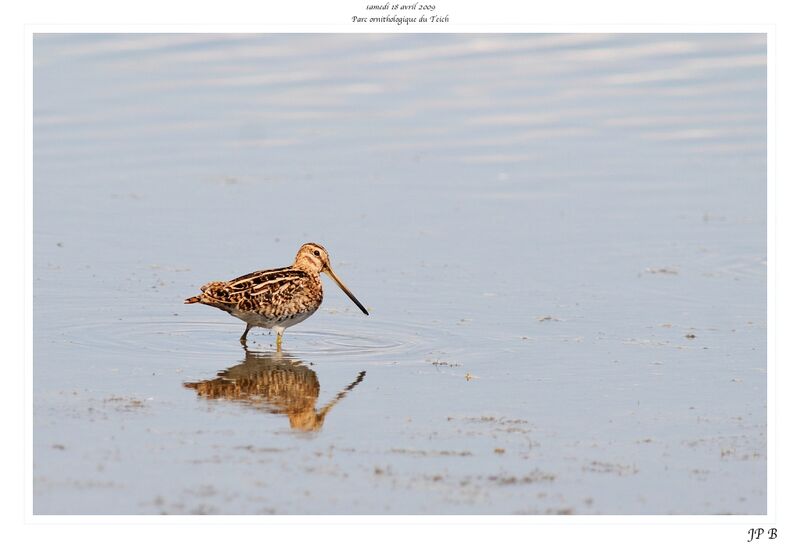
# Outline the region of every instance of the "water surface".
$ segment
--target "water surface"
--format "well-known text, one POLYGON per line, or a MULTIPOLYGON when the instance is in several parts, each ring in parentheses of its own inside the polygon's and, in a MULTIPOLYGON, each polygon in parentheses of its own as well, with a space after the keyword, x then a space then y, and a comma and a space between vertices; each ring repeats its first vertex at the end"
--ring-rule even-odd
POLYGON ((34 40, 34 513, 41 514, 217 513, 658 514, 766 513, 766 40, 764 35, 465 35, 145 34, 141 35, 37 35, 34 40), (325 244, 338 274, 371 312, 367 318, 327 279, 324 305, 312 318, 286 331, 283 354, 274 353, 273 334, 254 328, 247 350, 237 342, 244 324, 214 309, 181 304, 205 282, 288 264, 305 240, 325 244))

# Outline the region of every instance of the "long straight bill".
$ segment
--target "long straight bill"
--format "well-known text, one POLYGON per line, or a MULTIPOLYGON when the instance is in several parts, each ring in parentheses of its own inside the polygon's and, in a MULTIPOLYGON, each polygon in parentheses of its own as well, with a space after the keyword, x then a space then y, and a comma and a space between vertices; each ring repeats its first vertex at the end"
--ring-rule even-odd
POLYGON ((369 315, 367 310, 350 291, 338 277, 333 270, 329 266, 325 270, 330 276, 350 299, 354 302, 365 315, 369 315))

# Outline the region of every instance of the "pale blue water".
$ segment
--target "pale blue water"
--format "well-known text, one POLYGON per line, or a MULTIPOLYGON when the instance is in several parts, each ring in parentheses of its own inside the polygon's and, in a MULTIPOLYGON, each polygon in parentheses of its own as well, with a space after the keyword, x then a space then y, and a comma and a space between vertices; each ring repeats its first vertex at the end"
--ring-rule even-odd
POLYGON ((652 514, 766 513, 766 41, 764 35, 37 35, 34 40, 34 513, 527 513, 652 514), (254 329, 248 357, 237 341, 244 325, 215 309, 181 304, 204 282, 288 264, 305 240, 325 244, 339 275, 371 312, 364 317, 328 279, 324 305, 316 315, 285 333, 285 358, 298 368, 279 392, 210 399, 184 386, 245 362, 276 386, 271 334, 254 329), (312 416, 359 378, 310 433, 290 426, 312 416))

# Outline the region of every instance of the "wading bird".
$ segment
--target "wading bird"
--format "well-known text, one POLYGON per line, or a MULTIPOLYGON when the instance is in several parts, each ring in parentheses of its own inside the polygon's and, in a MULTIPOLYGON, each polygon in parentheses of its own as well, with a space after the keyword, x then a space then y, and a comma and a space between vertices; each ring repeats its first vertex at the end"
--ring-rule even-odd
POLYGON ((253 327, 260 327, 276 331, 276 347, 280 350, 284 330, 310 317, 322 303, 323 291, 320 273, 327 273, 364 314, 369 315, 367 310, 348 289, 331 268, 329 254, 322 245, 306 242, 299 250, 292 265, 288 267, 254 272, 226 282, 217 281, 208 283, 201 287, 201 294, 185 300, 185 304, 200 303, 224 310, 248 324, 239 340, 245 345, 248 332, 253 327))

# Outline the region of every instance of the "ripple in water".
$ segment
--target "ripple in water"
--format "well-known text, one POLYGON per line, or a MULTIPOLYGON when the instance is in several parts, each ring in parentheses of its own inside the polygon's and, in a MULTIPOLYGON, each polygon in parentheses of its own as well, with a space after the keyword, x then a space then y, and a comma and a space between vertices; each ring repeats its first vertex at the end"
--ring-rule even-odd
MULTIPOLYGON (((69 325, 58 330, 66 342, 95 350, 100 353, 125 354, 155 354, 172 353, 190 355, 226 355, 240 349, 239 337, 242 331, 239 323, 219 321, 151 320, 138 319, 133 321, 95 322, 69 325)), ((283 350, 304 356, 325 355, 344 357, 349 356, 378 357, 383 359, 420 355, 434 347, 438 335, 430 326, 372 321, 357 325, 352 331, 323 329, 307 330, 301 326, 285 331, 283 350)), ((258 351, 274 349, 275 335, 264 329, 255 329, 250 332, 247 349, 258 351)))

